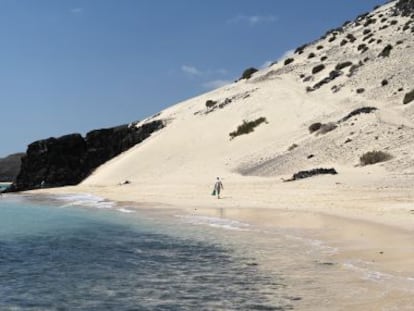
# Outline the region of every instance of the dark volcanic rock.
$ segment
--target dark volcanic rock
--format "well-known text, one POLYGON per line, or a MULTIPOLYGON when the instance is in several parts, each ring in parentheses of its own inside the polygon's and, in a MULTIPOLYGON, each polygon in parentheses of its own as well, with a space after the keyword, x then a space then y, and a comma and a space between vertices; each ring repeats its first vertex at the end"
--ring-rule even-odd
POLYGON ((366 114, 376 111, 378 109, 375 107, 362 107, 354 110, 344 117, 337 122, 339 123, 344 122, 351 118, 355 116, 363 113, 366 114))
POLYGON ((22 156, 23 157, 24 153, 16 153, 0 159, 0 182, 10 182, 14 180, 18 174, 20 169, 21 161, 22 156))
POLYGON ((404 105, 409 103, 413 101, 414 101, 414 89, 412 90, 406 94, 405 95, 403 101, 403 103, 404 105))
POLYGON ((154 132, 164 127, 163 122, 158 120, 144 124, 140 127, 124 125, 112 128, 96 130, 89 132, 84 139, 80 134, 72 134, 63 136, 59 138, 51 138, 34 142, 28 146, 26 154, 22 159, 22 163, 20 172, 9 191, 19 191, 39 188, 42 187, 54 187, 77 184, 89 175, 96 168, 107 161, 146 139, 154 132))
POLYGON ((50 138, 34 142, 29 145, 25 155, 22 159, 21 169, 15 181, 9 190, 14 191, 33 189, 39 187, 43 181, 44 186, 55 186, 72 185, 77 183, 85 177, 85 173, 81 173, 86 169, 82 163, 85 159, 86 149, 85 141, 80 134, 72 134, 63 136, 59 138, 50 138))
POLYGON ((317 168, 313 169, 304 171, 299 171, 299 172, 294 174, 293 177, 284 181, 292 181, 300 179, 302 179, 318 175, 323 174, 329 174, 336 175, 337 173, 337 171, 333 168, 328 169, 326 168, 317 168))

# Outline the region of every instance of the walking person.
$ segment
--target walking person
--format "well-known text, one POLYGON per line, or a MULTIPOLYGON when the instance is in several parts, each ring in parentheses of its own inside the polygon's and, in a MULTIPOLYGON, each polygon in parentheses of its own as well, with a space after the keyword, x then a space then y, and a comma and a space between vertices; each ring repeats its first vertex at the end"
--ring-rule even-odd
POLYGON ((215 183, 214 188, 213 194, 217 195, 217 198, 220 199, 220 193, 223 188, 224 190, 224 187, 219 177, 217 177, 217 179, 215 183))

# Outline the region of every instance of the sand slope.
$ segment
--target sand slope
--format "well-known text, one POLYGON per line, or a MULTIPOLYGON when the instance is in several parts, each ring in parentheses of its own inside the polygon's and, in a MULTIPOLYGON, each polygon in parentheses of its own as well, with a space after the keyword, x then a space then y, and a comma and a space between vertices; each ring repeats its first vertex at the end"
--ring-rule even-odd
POLYGON ((164 121, 168 126, 147 140, 97 169, 94 174, 84 181, 82 185, 113 185, 124 180, 142 184, 164 184, 212 182, 216 175, 236 179, 250 176, 273 177, 287 177, 300 170, 322 167, 332 167, 353 170, 355 175, 363 174, 364 168, 354 169, 363 153, 374 150, 386 151, 394 157, 391 161, 375 165, 382 167, 382 177, 398 174, 404 176, 414 174, 414 103, 402 105, 404 95, 414 87, 414 38, 410 24, 411 17, 393 16, 394 3, 390 3, 351 23, 296 51, 290 64, 286 65, 284 60, 256 73, 249 80, 245 79, 170 107, 153 117, 164 121), (260 124, 252 133, 230 140, 229 133, 235 130, 244 120, 251 121, 264 116, 268 122, 260 124), (315 122, 327 123, 334 122, 338 127, 327 134, 309 133, 308 127, 315 122), (327 77, 338 65, 345 62, 353 64, 336 71, 340 76, 318 88, 314 85, 327 77), (354 110, 362 107, 375 107, 379 110, 368 114, 361 114, 339 123, 341 119, 354 110), (389 57, 378 56, 389 43, 392 47, 389 57), (215 109, 205 107, 207 99, 217 101, 215 109), (325 68, 319 72, 311 74, 314 67, 322 64, 325 68), (288 148, 294 144, 298 146, 292 150, 288 148))

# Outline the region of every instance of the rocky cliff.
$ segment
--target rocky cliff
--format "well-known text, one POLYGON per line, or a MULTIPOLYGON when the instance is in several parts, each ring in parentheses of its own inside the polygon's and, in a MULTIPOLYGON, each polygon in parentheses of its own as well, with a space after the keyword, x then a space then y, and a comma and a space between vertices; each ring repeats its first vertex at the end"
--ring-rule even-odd
POLYGON ((138 126, 134 125, 124 125, 116 127, 90 131, 84 138, 79 134, 73 134, 67 135, 57 138, 50 138, 33 142, 29 145, 26 153, 22 158, 20 173, 8 191, 18 191, 34 189, 42 187, 56 187, 77 184, 89 175, 100 165, 146 139, 154 132, 164 127, 163 122, 159 120, 155 120, 138 126))
POLYGON ((19 172, 20 169, 21 159, 24 154, 25 153, 16 153, 0 159, 0 182, 9 182, 14 180, 19 172))

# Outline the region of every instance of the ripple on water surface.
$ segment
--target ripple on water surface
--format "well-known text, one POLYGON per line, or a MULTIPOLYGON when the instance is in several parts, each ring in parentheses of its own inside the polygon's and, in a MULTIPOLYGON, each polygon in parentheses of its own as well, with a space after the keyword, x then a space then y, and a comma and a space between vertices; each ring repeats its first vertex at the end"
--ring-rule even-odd
POLYGON ((3 201, 0 206, 0 222, 24 226, 30 220, 38 224, 38 230, 33 226, 28 232, 5 226, 0 237, 0 310, 290 310, 295 299, 283 295, 285 286, 277 275, 265 275, 259 271, 252 257, 238 255, 230 249, 214 243, 169 235, 142 220, 132 227, 131 222, 122 223, 119 217, 129 217, 129 214, 100 211, 96 212, 72 208, 60 209, 19 202, 8 204, 3 201), (5 228, 9 228, 13 232, 6 235, 5 228))

